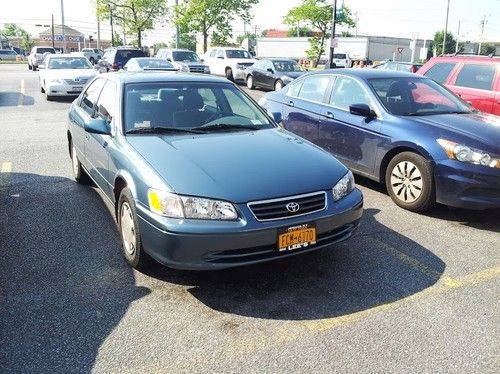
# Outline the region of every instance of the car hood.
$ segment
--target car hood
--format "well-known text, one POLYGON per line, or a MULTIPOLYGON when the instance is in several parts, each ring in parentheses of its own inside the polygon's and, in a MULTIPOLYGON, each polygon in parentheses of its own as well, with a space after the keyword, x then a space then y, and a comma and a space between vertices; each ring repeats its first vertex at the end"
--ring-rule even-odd
MULTIPOLYGON (((500 117, 493 115, 482 113, 472 113, 468 114, 444 114, 415 117, 411 117, 418 122, 423 123, 463 135, 474 139, 490 146, 498 150, 500 142, 500 117)), ((448 139, 453 141, 455 139, 448 139)))
POLYGON ((66 79, 70 79, 74 80, 75 78, 86 79, 87 81, 92 78, 96 75, 95 69, 45 69, 39 73, 47 79, 48 78, 66 79))
POLYGON ((347 169, 331 155, 308 142, 282 129, 266 129, 250 132, 229 132, 212 134, 160 136, 140 135, 127 136, 128 142, 156 171, 173 190, 180 194, 209 197, 239 203, 263 199, 274 198, 330 189, 346 174, 347 169))
POLYGON ((276 72, 276 75, 280 77, 284 77, 285 76, 295 79, 299 77, 305 73, 306 72, 276 72))
POLYGON ((254 64, 258 61, 254 59, 236 58, 229 58, 227 60, 234 64, 238 64, 249 65, 254 64))

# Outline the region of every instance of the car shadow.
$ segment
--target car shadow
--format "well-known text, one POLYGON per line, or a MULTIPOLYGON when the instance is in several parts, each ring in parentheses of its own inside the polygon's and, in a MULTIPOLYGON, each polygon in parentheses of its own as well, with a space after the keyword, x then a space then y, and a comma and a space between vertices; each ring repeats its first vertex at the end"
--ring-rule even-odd
POLYGON ((30 106, 34 104, 34 97, 25 95, 19 92, 0 92, 0 107, 16 106, 20 105, 25 106, 30 106))
POLYGON ((115 224, 100 196, 94 189, 79 185, 67 178, 23 173, 2 174, 0 185, 0 372, 31 372, 48 373, 91 372, 99 348, 121 320, 132 302, 150 293, 148 289, 136 286, 134 272, 122 259, 119 239, 115 224))
POLYGON ((244 316, 266 319, 289 320, 314 320, 346 315, 396 301, 425 290, 437 282, 445 268, 445 263, 430 251, 403 235, 390 229, 377 221, 378 209, 366 209, 359 230, 352 239, 323 250, 264 264, 213 272, 197 273, 167 269, 157 265, 146 273, 151 276, 169 282, 193 286, 188 289, 191 295, 213 310, 244 316))

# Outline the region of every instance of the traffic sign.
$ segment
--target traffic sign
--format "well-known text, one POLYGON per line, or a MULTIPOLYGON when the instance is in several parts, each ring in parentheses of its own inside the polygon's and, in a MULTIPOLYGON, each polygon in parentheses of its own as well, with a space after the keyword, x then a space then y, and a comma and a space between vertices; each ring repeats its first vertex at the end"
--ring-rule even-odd
POLYGON ((398 53, 401 54, 403 52, 404 48, 400 47, 396 48, 398 49, 398 53))

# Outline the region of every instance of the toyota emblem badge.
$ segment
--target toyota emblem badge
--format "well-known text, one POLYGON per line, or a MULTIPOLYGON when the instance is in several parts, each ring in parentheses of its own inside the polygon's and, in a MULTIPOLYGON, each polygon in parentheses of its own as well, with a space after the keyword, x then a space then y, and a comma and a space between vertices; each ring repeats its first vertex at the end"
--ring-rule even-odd
POLYGON ((295 202, 291 202, 286 205, 286 207, 288 211, 293 213, 297 212, 300 208, 300 206, 299 204, 295 202))

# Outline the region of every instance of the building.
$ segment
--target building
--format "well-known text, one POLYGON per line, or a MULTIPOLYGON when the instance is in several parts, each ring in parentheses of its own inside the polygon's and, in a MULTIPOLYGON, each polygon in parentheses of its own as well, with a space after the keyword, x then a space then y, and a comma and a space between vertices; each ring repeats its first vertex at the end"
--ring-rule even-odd
MULTIPOLYGON (((83 48, 97 48, 97 40, 92 36, 86 35, 66 25, 64 27, 64 37, 66 41, 66 52, 73 52, 81 50, 83 48)), ((35 45, 40 46, 50 46, 54 45, 54 48, 59 51, 62 51, 64 46, 63 37, 63 29, 62 25, 54 25, 54 29, 52 33, 52 28, 49 28, 39 33, 38 38, 34 38, 35 45)), ((100 44, 100 48, 104 50, 112 45, 110 41, 101 39, 100 44)))

